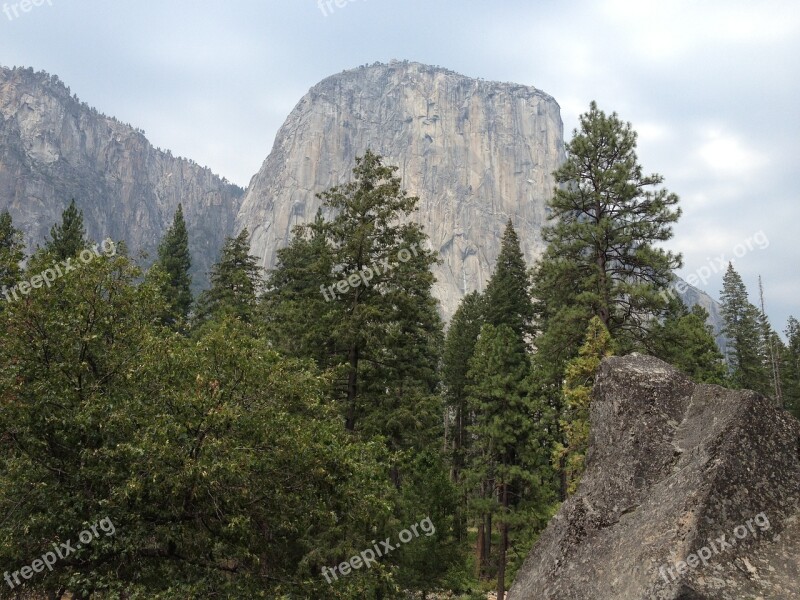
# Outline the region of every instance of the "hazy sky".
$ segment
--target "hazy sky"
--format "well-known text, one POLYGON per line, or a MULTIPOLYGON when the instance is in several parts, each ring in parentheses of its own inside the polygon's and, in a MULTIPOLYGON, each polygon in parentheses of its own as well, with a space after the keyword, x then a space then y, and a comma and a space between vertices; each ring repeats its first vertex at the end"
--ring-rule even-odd
POLYGON ((324 77, 358 65, 397 58, 443 66, 469 76, 533 85, 554 96, 561 105, 567 139, 593 98, 606 112, 616 111, 639 132, 639 156, 646 172, 661 172, 669 189, 679 194, 684 214, 669 245, 684 254, 684 278, 706 267, 713 274, 701 287, 717 298, 722 279, 717 264, 740 254, 735 263, 756 302, 758 273, 764 278, 767 308, 775 327, 782 330, 790 313, 800 318, 800 251, 797 246, 800 217, 800 193, 794 180, 800 155, 800 14, 795 1, 639 0, 570 1, 558 0, 348 0, 330 0, 330 10, 315 0, 135 0, 40 0, 25 13, 19 0, 5 3, 0 19, 0 65, 31 67, 58 75, 81 99, 102 112, 145 130, 152 144, 193 159, 245 187, 271 149, 275 133, 303 93, 324 77))

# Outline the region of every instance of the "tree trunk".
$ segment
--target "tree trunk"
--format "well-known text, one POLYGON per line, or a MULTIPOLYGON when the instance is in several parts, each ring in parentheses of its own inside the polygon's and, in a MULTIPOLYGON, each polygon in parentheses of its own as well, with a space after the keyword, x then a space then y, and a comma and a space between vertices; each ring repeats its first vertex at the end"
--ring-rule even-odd
POLYGON ((488 579, 490 571, 492 536, 492 514, 487 512, 486 517, 485 536, 484 540, 485 544, 484 551, 484 571, 488 579))
MULTIPOLYGON (((505 590, 505 577, 506 557, 508 542, 508 524, 505 520, 501 526, 501 536, 498 559, 497 590, 497 600, 504 600, 505 590)), ((508 507, 508 484, 503 482, 502 489, 502 503, 504 515, 507 517, 508 507)))
POLYGON ((350 349, 348 356, 350 368, 348 375, 348 398, 347 396, 348 406, 346 420, 346 430, 351 431, 355 430, 356 416, 357 386, 358 365, 359 357, 359 351, 358 347, 354 345, 350 349))
POLYGON ((478 525, 478 529, 476 543, 475 566, 475 575, 479 581, 482 577, 482 569, 484 562, 484 537, 485 533, 484 528, 484 519, 482 515, 480 517, 480 524, 478 525))

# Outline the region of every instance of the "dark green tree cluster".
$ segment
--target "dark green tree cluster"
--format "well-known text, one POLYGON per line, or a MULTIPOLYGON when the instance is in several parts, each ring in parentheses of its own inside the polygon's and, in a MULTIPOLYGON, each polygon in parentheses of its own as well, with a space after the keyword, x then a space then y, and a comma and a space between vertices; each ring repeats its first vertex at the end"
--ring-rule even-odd
POLYGON ((529 346, 533 307, 530 294, 530 280, 517 235, 510 220, 503 235, 496 268, 483 294, 471 293, 464 298, 454 316, 447 334, 442 371, 449 428, 453 431, 448 441, 452 459, 452 477, 462 490, 462 508, 458 515, 462 538, 466 538, 464 528, 471 524, 476 528, 475 559, 476 577, 486 580, 496 577, 498 598, 504 597, 506 584, 520 565, 516 557, 525 556, 533 538, 543 526, 554 507, 553 477, 548 465, 549 441, 553 428, 553 417, 534 392, 529 346), (494 529, 499 531, 498 540, 493 535, 494 529), (509 551, 516 559, 509 561, 509 551))
POLYGON ((189 273, 191 265, 188 234, 184 218, 182 205, 179 204, 173 219, 173 223, 164 236, 158 248, 158 259, 154 271, 159 270, 162 276, 160 284, 161 292, 167 304, 167 310, 161 319, 163 323, 170 326, 184 322, 188 319, 193 300, 191 290, 191 277, 189 273))
POLYGON ((419 200, 403 191, 395 168, 384 164, 382 158, 369 151, 357 159, 352 181, 319 194, 324 206, 313 222, 297 228, 289 247, 278 251, 278 265, 269 275, 262 305, 265 332, 272 345, 288 356, 312 361, 331 377, 331 393, 344 429, 363 441, 380 440, 387 454, 388 479, 394 488, 393 513, 397 528, 428 515, 437 526, 437 534, 425 542, 416 542, 386 561, 397 583, 403 587, 425 591, 439 585, 451 565, 459 561, 455 514, 457 491, 448 477, 446 459, 441 450, 443 402, 439 391, 439 363, 442 352, 442 323, 431 291, 434 280, 430 268, 437 261, 420 226, 408 221, 419 200))
POLYGON ((720 298, 723 323, 723 333, 728 340, 727 358, 730 369, 729 382, 731 386, 743 389, 750 389, 769 396, 773 395, 770 387, 769 360, 761 311, 749 301, 747 289, 741 277, 730 263, 723 278, 723 287, 720 298))
MULTIPOLYGON (((13 226, 12 218, 7 210, 0 214, 0 285, 4 297, 7 290, 15 286, 19 282, 22 272, 20 265, 24 257, 24 245, 22 239, 22 233, 13 226)), ((2 307, 2 298, 0 298, 0 307, 2 307)))
MULTIPOLYGON (((186 317, 179 300, 188 261, 168 262, 170 239, 180 248, 185 239, 178 214, 152 278, 146 276, 123 254, 82 264, 80 276, 65 275, 21 301, 8 303, 0 314, 0 512, 0 560, 14 585, 13 594, 89 598, 283 597, 388 598, 398 594, 402 582, 396 563, 383 563, 328 584, 320 572, 372 547, 379 534, 392 534, 428 515, 398 518, 386 447, 379 439, 354 437, 343 428, 333 399, 331 374, 321 372, 313 362, 279 354, 254 319, 260 276, 248 254, 246 234, 229 240, 214 271, 213 284, 201 306, 207 308, 188 336, 169 327, 163 316, 186 317), (18 572, 58 542, 76 541, 80 532, 105 518, 115 526, 113 534, 105 534, 42 573, 26 578, 18 572), (165 285, 164 272, 176 273, 178 285, 165 285)), ((87 247, 81 216, 72 204, 53 231, 53 242, 35 253, 21 271, 21 240, 7 215, 0 216, 0 259, 5 281, 12 285, 87 247)), ((437 507, 425 507, 444 528, 453 509, 443 493, 437 507)), ((423 459, 417 459, 418 487, 429 483, 423 459)), ((427 557, 412 553, 405 558, 421 563, 427 557)))
POLYGON ((780 367, 781 383, 784 407, 800 420, 800 323, 795 317, 790 317, 785 332, 787 342, 781 356, 780 367))
MULTIPOLYGON (((730 373, 699 306, 689 310, 668 292, 681 257, 661 249, 680 213, 659 175, 644 175, 636 157, 636 134, 614 114, 606 116, 593 102, 568 147, 568 159, 557 172, 544 255, 529 272, 512 222, 507 223, 495 269, 484 291, 465 295, 445 335, 432 292, 435 255, 422 228, 412 222, 418 199, 404 192, 396 170, 371 151, 357 158, 351 181, 319 194, 324 204, 313 222, 297 227, 289 246, 278 251, 278 267, 265 275, 250 250, 246 230, 227 240, 210 274, 211 287, 192 300, 188 235, 181 205, 161 242, 156 263, 145 273, 123 252, 82 265, 80 276, 66 276, 0 309, 0 518, 0 563, 20 568, 104 518, 116 529, 14 588, 14 595, 73 599, 225 597, 270 598, 396 598, 495 585, 499 599, 558 503, 578 486, 588 445, 592 388, 599 363, 613 352, 646 351, 667 360, 698 381, 749 387, 776 395, 796 416, 800 407, 800 324, 790 318, 784 343, 748 299, 742 280, 730 267, 722 290, 730 373), (322 574, 427 517, 436 526, 435 534, 414 539, 372 565, 327 581, 322 574)), ((89 247, 80 211, 72 201, 44 247, 25 260, 22 238, 7 212, 0 215, 0 285, 10 287, 89 247)))
POLYGON ((728 371, 726 381, 731 387, 753 390, 771 398, 776 404, 800 419, 800 327, 794 317, 789 318, 785 331, 785 342, 772 327, 764 311, 750 302, 747 288, 739 274, 730 263, 723 279, 723 288, 721 294, 721 312, 724 322, 723 333, 726 337, 728 371))

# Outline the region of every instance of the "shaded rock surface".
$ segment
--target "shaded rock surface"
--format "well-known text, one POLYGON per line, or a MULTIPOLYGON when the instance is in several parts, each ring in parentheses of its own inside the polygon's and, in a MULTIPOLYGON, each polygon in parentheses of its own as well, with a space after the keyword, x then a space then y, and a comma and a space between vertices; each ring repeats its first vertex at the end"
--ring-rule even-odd
POLYGON ((171 223, 178 204, 182 202, 190 238, 195 288, 205 283, 206 273, 217 258, 225 237, 233 233, 235 219, 244 191, 193 162, 154 148, 140 131, 100 113, 79 101, 57 77, 20 68, 0 68, 0 210, 9 209, 16 227, 24 232, 29 252, 44 241, 52 225, 60 220, 62 211, 73 197, 83 212, 89 238, 98 241, 110 237, 115 240, 125 240, 133 256, 144 250, 154 257, 157 244, 171 223))
POLYGON ((592 432, 585 474, 575 495, 566 501, 538 540, 510 590, 509 600, 573 599, 578 600, 691 600, 800 599, 800 422, 751 391, 733 391, 710 385, 696 385, 666 363, 650 357, 633 355, 606 359, 600 368, 591 409, 592 432), (711 554, 704 562, 697 556, 711 554))

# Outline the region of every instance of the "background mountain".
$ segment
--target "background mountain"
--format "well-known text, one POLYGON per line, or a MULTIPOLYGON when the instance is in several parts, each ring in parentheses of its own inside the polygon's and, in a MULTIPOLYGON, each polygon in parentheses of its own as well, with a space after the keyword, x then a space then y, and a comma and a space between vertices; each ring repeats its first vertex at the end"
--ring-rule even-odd
POLYGON ((0 68, 0 210, 9 209, 16 227, 24 231, 29 250, 41 244, 72 198, 83 211, 88 237, 98 241, 107 237, 126 241, 132 253, 147 252, 154 258, 158 242, 171 223, 178 204, 182 202, 189 233, 193 280, 196 289, 205 284, 207 271, 216 259, 225 237, 232 233, 243 190, 190 160, 175 157, 169 152, 154 148, 146 139, 144 132, 99 113, 70 94, 70 90, 55 76, 20 68, 0 68))
MULTIPOLYGON (((496 260, 505 223, 512 219, 529 265, 542 253, 541 229, 547 218, 546 202, 554 185, 552 173, 565 157, 560 107, 552 97, 534 87, 469 78, 445 69, 411 62, 392 61, 345 71, 321 81, 300 100, 278 133, 272 151, 245 191, 193 162, 153 147, 142 132, 80 102, 57 77, 23 68, 0 68, 0 210, 8 208, 31 249, 42 243, 72 197, 83 211, 90 239, 126 239, 132 252, 154 252, 179 203, 183 203, 190 239, 195 290, 202 286, 225 238, 247 227, 251 234, 251 250, 266 268, 274 268, 277 249, 288 243, 293 226, 313 219, 321 203, 315 194, 349 180, 355 157, 370 148, 395 165, 407 191, 421 198, 415 220, 423 224, 442 261, 434 270, 438 281, 434 291, 448 320, 464 293, 483 289, 496 260)), ((718 304, 703 292, 690 287, 682 298, 690 304, 699 303, 709 311, 712 325, 719 331, 718 304)))

